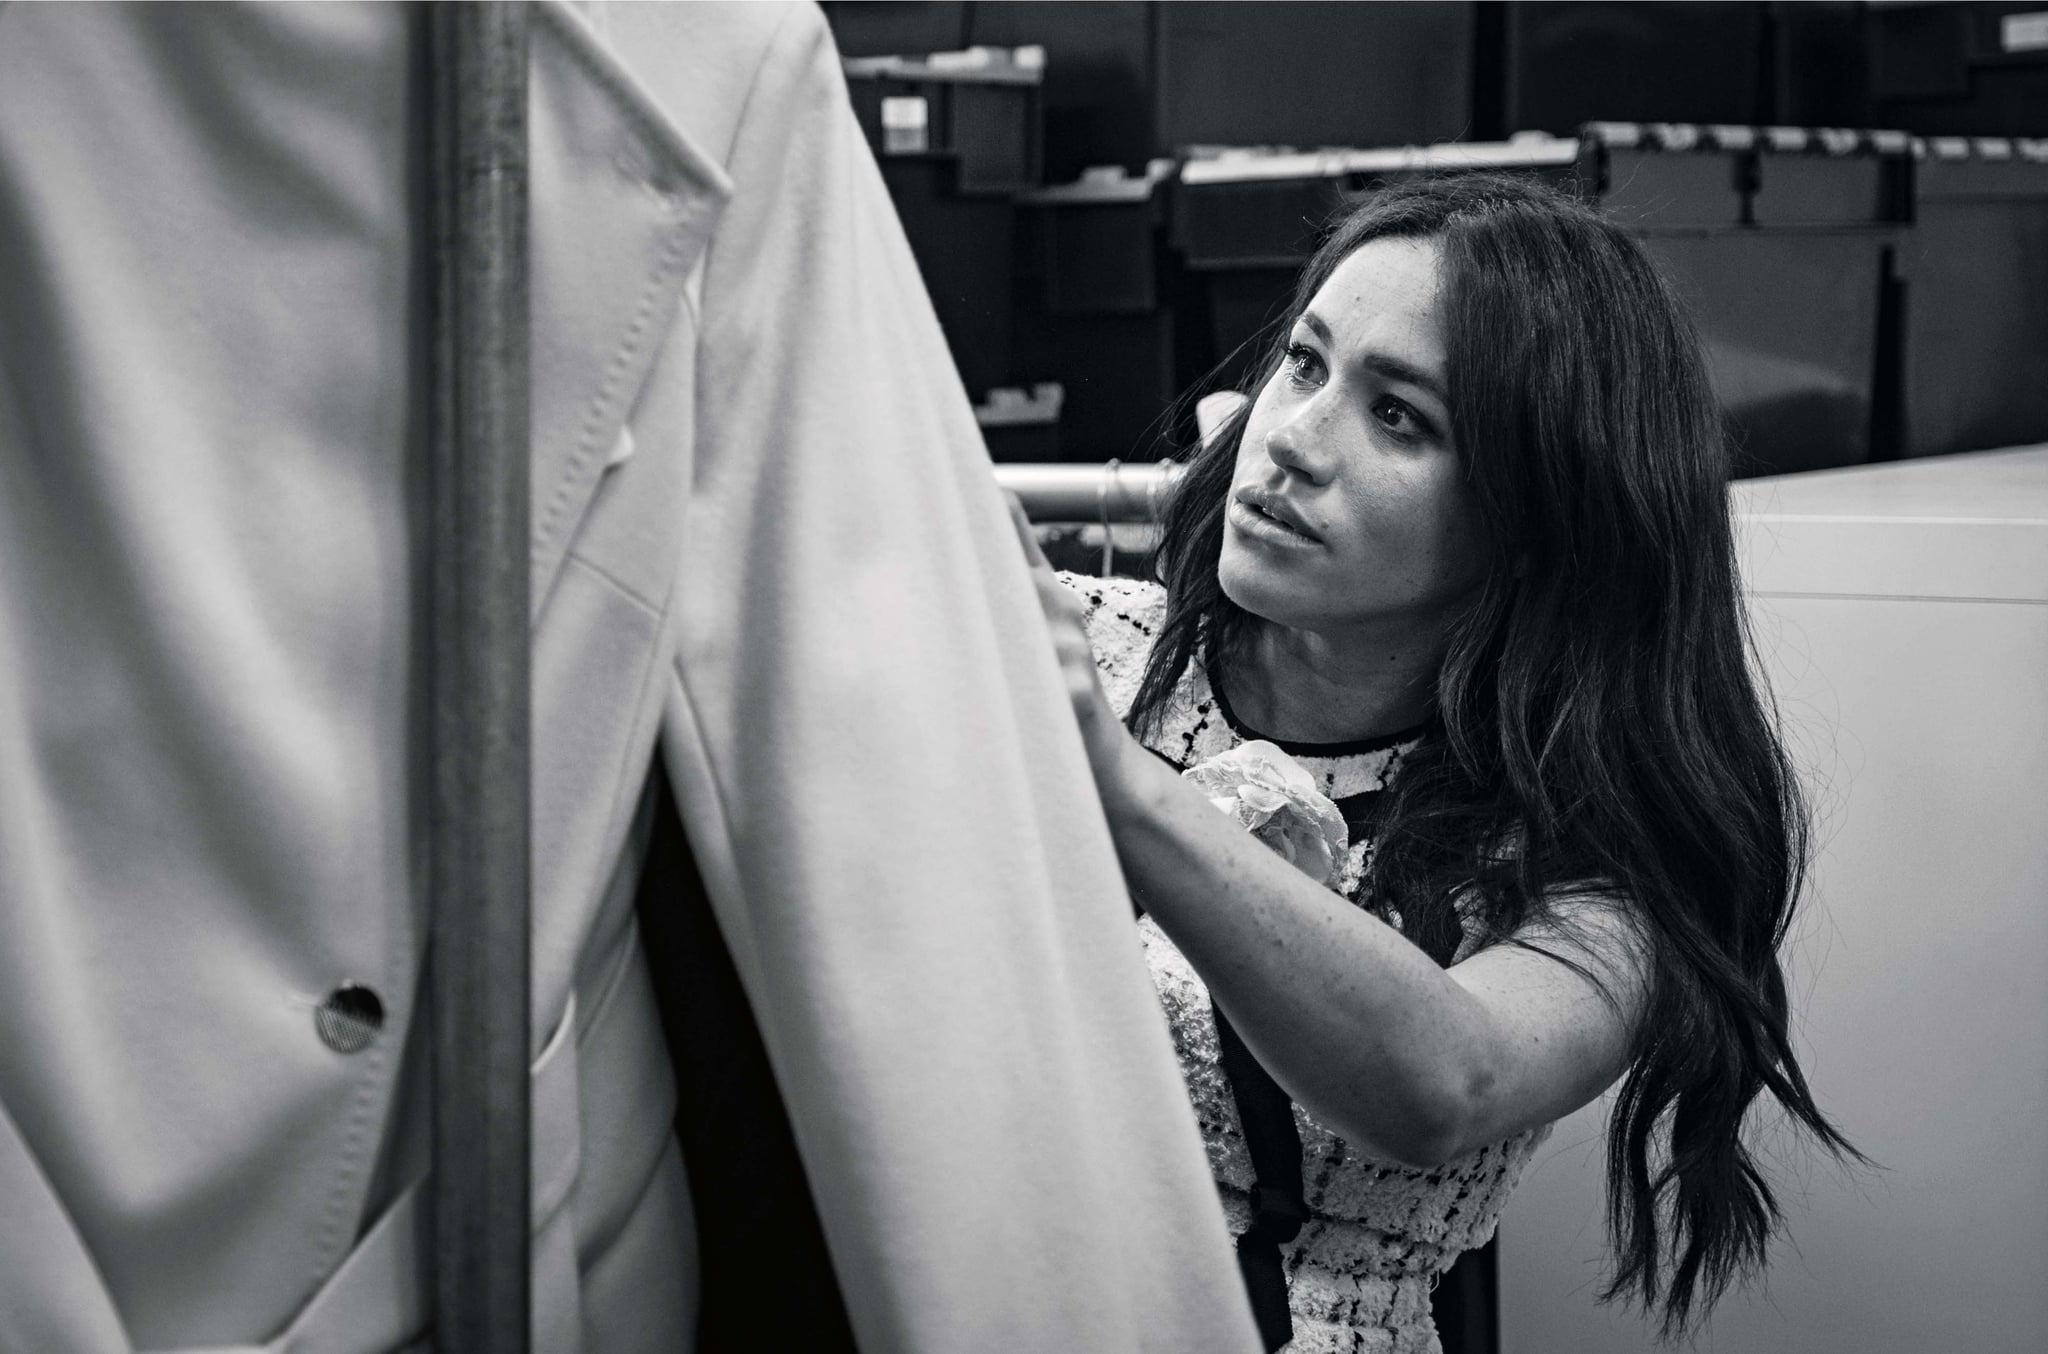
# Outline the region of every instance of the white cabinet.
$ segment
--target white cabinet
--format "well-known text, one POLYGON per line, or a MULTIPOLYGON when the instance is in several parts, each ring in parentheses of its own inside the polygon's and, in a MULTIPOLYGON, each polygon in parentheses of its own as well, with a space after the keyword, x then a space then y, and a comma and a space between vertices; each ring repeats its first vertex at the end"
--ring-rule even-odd
MULTIPOLYGON (((1880 1168, 1845 1172, 1780 1128, 1764 1136, 1764 1156, 1789 1221, 1763 1291, 1731 1296, 1697 1347, 1726 1354, 2037 1354, 2048 1349, 2048 447, 1751 480, 1733 487, 1753 626, 1815 810, 1816 866, 1788 953, 1798 1043, 1819 1102, 1880 1168)), ((1503 1215, 1500 1250, 1502 1354, 1633 1354, 1654 1347, 1649 1324, 1593 1301, 1606 1261, 1601 1177, 1605 1103, 1562 1122, 1503 1215)))

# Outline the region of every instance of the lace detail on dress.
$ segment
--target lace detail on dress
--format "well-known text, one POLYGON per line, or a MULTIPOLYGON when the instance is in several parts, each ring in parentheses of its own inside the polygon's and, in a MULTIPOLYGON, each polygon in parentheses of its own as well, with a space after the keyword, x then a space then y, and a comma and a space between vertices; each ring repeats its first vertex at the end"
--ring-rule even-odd
MULTIPOLYGON (((1296 1106, 1310 1218, 1295 1241, 1282 1248, 1295 1331, 1289 1354, 1370 1351, 1380 1354, 1440 1354, 1429 1305, 1429 1290, 1457 1255, 1490 1239, 1507 1197, 1549 1127, 1534 1129, 1427 1172, 1373 1157, 1354 1148, 1296 1106)), ((1193 967, 1149 917, 1138 923, 1147 962, 1163 1005, 1229 1226, 1234 1234, 1249 1225, 1252 1168, 1221 1057, 1209 994, 1193 967)), ((1164 590, 1158 584, 1062 574, 1087 605, 1086 626, 1106 693, 1119 714, 1128 713, 1165 608, 1164 590)), ((1212 688, 1204 665, 1197 661, 1181 678, 1150 746, 1184 769, 1244 742, 1212 688)), ((1414 739, 1371 750, 1322 757, 1293 744, 1289 749, 1339 803, 1386 788, 1414 739)), ((1355 899, 1372 854, 1370 837, 1351 844, 1339 891, 1355 899)), ((1467 934, 1457 958, 1476 949, 1479 937, 1467 934)))

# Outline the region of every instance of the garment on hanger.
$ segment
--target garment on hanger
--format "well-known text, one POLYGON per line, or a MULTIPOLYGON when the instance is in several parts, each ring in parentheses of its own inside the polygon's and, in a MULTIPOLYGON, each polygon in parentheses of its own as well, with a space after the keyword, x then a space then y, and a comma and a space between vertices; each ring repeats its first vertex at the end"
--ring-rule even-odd
MULTIPOLYGON (((977 431, 813 6, 536 6, 532 54, 534 1348, 545 1353, 683 1349, 697 1328, 691 1197, 673 1133, 675 1085, 635 921, 653 757, 664 759, 708 902, 757 1022, 856 1338, 870 1350, 1250 1350, 1256 1341, 1056 668, 977 431)), ((406 203, 408 23, 400 6, 8 7, 0 15, 0 643, 19 660, 0 666, 0 1262, 0 1348, 91 1353, 216 1346, 382 1354, 424 1334, 425 1021, 417 999, 424 914, 408 856, 413 525, 408 506, 412 233, 406 203)))

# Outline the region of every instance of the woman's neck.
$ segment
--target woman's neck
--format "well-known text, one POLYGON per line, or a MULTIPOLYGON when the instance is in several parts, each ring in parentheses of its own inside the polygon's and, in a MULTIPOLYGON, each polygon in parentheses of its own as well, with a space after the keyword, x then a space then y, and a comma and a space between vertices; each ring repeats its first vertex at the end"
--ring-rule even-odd
POLYGON ((1339 742, 1380 737, 1416 726, 1430 714, 1445 643, 1441 628, 1383 625, 1337 634, 1312 632, 1258 621, 1256 627, 1223 674, 1233 711, 1244 723, 1272 737, 1291 742, 1339 742))

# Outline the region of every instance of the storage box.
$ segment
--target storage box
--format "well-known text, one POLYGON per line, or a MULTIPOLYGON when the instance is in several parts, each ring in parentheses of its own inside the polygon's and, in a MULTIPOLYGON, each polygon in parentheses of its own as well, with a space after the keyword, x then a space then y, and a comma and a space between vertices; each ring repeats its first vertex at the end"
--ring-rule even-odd
POLYGON ((952 188, 959 194, 1005 196, 1037 186, 1042 174, 1042 49, 978 47, 959 52, 942 52, 916 57, 889 56, 848 58, 844 63, 849 93, 857 117, 878 157, 934 157, 953 165, 952 188))
MULTIPOLYGON (((1747 225, 1760 159, 1768 155, 1758 128, 1595 122, 1576 137, 1522 136, 1506 142, 1301 153, 1253 152, 1186 163, 1175 188, 1170 235, 1203 288, 1218 382, 1241 378, 1261 349, 1256 342, 1283 311, 1299 271, 1335 215, 1364 190, 1411 175, 1475 170, 1531 175, 1581 194, 1638 236, 1688 301, 1706 342, 1712 375, 1735 437, 1737 474, 1764 474, 1859 463, 1873 458, 1874 430, 1889 425, 1880 392, 1896 389, 1896 345, 1884 342, 1890 258, 1898 227, 1871 225, 1869 205, 1785 169, 1777 177, 1780 203, 1805 215, 1797 230, 1747 225)), ((1881 178, 1872 142, 1854 161, 1881 178)), ((1816 154, 1813 164, 1832 167, 1838 157, 1816 154)))
MULTIPOLYGON (((2048 990, 2038 979, 2048 960, 2048 699, 2048 446, 1761 479, 1733 487, 1751 624, 1814 811, 1816 859, 1786 952, 1793 1038, 1818 1101, 1875 1166, 1840 1168, 1801 1146, 1770 1112, 1760 1119, 1762 1158, 1788 1219, 1764 1287, 1730 1296, 1695 1343, 1701 1354, 1916 1354, 2047 1349, 2048 1175, 2040 1128, 2048 1116, 2048 990)), ((1604 1269, 1603 1100, 1562 1120, 1508 1204, 1501 1222, 1501 1354, 1636 1354, 1658 1347, 1653 1324, 1593 1300, 1604 1269)))
POLYGON ((1916 144, 1914 224, 1900 261, 1908 289, 1904 331, 1904 442, 1907 455, 1945 454, 2048 439, 2048 140, 1936 138, 1916 144))

